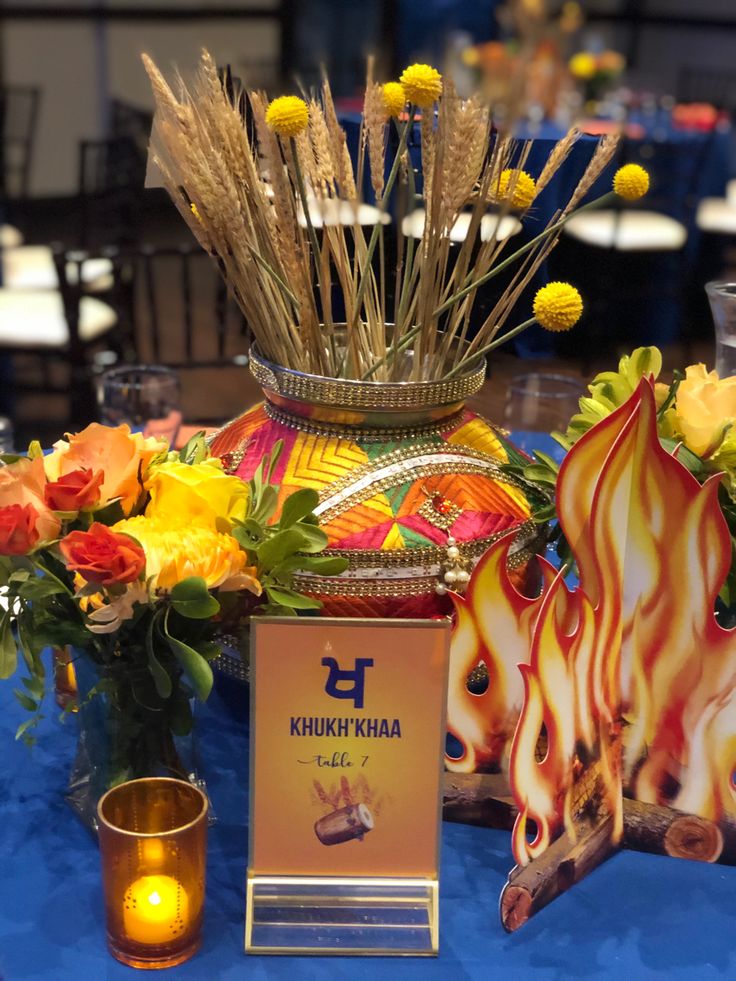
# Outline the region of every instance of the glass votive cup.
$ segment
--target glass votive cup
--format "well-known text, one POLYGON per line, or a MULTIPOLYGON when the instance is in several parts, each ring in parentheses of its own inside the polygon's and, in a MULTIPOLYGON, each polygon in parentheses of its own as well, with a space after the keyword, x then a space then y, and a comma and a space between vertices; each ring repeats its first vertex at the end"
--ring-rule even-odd
POLYGON ((180 380, 176 372, 164 366, 154 365, 123 365, 104 372, 97 381, 97 397, 101 423, 114 427, 126 422, 133 430, 142 431, 144 435, 165 439, 173 446, 182 421, 180 380))
POLYGON ((134 780, 114 787, 103 796, 98 805, 99 832, 108 947, 114 957, 125 964, 136 968, 155 969, 178 965, 193 956, 200 947, 204 902, 206 866, 207 798, 196 786, 180 780, 156 777, 134 780))
POLYGON ((514 376, 509 383, 505 408, 505 425, 510 429, 527 431, 548 432, 555 430, 565 431, 572 416, 579 411, 579 398, 586 394, 585 382, 575 377, 541 372, 531 372, 514 376))

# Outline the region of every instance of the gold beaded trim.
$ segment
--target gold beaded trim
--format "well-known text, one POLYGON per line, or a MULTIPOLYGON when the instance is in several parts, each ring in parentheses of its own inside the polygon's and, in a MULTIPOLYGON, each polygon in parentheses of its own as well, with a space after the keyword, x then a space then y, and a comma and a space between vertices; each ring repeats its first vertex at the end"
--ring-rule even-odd
POLYGON ((380 443, 389 442, 400 439, 416 439, 435 435, 439 436, 455 427, 461 419, 464 412, 463 408, 438 422, 414 427, 400 427, 388 428, 380 427, 362 428, 348 425, 324 424, 288 413, 266 402, 264 408, 267 415, 273 421, 304 433, 329 438, 348 439, 354 441, 380 443))
POLYGON ((403 382, 375 382, 328 378, 308 374, 265 363, 252 349, 248 365, 256 381, 265 388, 303 401, 343 407, 380 410, 434 408, 462 401, 478 392, 485 381, 485 364, 482 360, 475 369, 467 374, 445 381, 403 382))
MULTIPOLYGON (((344 579, 340 577, 319 577, 295 574, 294 585, 299 592, 321 596, 342 596, 350 598, 399 598, 416 596, 428 593, 434 593, 438 580, 436 575, 390 579, 344 579)), ((509 569, 515 569, 527 563, 534 553, 529 549, 523 549, 509 557, 507 565, 509 569)))
MULTIPOLYGON (((369 568, 394 569, 409 569, 419 567, 438 566, 446 554, 446 546, 432 545, 385 550, 379 549, 330 549, 324 554, 345 559, 348 563, 347 571, 358 571, 369 568)), ((513 528, 507 528, 483 538, 456 542, 463 554, 470 558, 479 558, 500 538, 512 531, 516 532, 515 540, 517 547, 528 546, 536 538, 537 528, 533 521, 528 520, 513 528)))

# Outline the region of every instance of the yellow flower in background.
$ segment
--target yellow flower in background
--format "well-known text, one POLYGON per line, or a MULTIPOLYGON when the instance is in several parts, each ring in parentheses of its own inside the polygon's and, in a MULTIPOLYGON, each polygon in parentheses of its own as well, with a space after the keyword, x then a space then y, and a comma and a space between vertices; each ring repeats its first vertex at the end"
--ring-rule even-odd
POLYGON ((438 100, 442 92, 442 76, 437 70, 427 64, 415 64, 406 68, 401 75, 400 80, 407 100, 420 108, 428 109, 438 100))
POLYGON ((535 296, 533 306, 534 317, 543 328, 553 332, 561 332, 572 328, 579 320, 583 311, 583 303, 579 291, 571 284, 559 282, 552 282, 538 290, 535 296))
POLYGON ((223 531, 230 531, 234 521, 245 519, 249 503, 249 490, 247 484, 237 477, 225 474, 220 459, 211 458, 197 464, 191 465, 176 461, 166 462, 154 469, 145 485, 150 495, 150 502, 146 509, 146 516, 159 518, 180 524, 193 524, 223 531))
POLYGON ((574 77, 584 81, 592 78, 596 73, 598 67, 596 57, 588 52, 579 52, 571 57, 568 64, 570 71, 574 77))
POLYGON ((514 187, 510 201, 511 206, 516 209, 525 210, 532 204, 536 193, 536 181, 526 172, 509 168, 502 171, 499 178, 496 194, 496 201, 504 201, 508 198, 510 185, 514 187))
POLYGON ((626 164, 617 170, 613 179, 613 190, 621 197, 629 201, 637 200, 646 194, 649 188, 650 181, 648 172, 638 164, 626 164))
POLYGON ((301 98, 294 96, 281 96, 271 102, 266 113, 266 122, 269 127, 280 136, 293 137, 305 130, 309 121, 309 113, 307 104, 301 98))
POLYGON ((677 390, 674 422, 676 430, 682 437, 687 448, 702 457, 710 457, 719 452, 721 448, 725 451, 724 436, 729 436, 736 421, 736 376, 720 379, 716 371, 708 372, 702 363, 686 367, 685 377, 677 390))
POLYGON ((246 555, 233 538, 208 527, 172 522, 171 517, 136 516, 117 523, 112 530, 134 537, 146 552, 146 574, 153 588, 169 592, 177 583, 191 576, 203 577, 209 589, 219 588, 224 591, 246 589, 260 596, 261 586, 255 575, 255 567, 246 567, 246 555))
POLYGON ((384 107, 389 116, 394 117, 398 117, 403 110, 407 101, 403 86, 398 82, 387 82, 382 87, 382 98, 384 107))

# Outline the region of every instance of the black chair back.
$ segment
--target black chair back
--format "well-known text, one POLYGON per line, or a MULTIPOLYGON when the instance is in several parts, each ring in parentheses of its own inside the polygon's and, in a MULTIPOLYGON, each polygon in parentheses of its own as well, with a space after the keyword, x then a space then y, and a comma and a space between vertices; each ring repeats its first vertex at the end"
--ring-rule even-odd
POLYGON ((78 183, 81 226, 81 247, 92 250, 109 245, 129 246, 138 242, 145 177, 145 161, 134 141, 128 135, 101 140, 80 141, 78 183))
POLYGON ((40 98, 40 89, 33 87, 8 86, 0 88, 0 198, 26 198, 28 194, 32 159, 40 98))

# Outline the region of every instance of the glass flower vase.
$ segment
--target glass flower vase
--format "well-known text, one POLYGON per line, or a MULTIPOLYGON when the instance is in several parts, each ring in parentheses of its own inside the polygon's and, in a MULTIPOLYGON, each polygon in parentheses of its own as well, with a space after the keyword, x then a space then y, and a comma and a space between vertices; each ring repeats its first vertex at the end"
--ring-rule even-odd
POLYGON ((76 677, 78 710, 74 715, 78 728, 77 749, 65 797, 68 804, 86 826, 96 833, 97 827, 97 806, 100 799, 110 788, 126 781, 143 777, 165 776, 200 783, 196 778, 196 748, 193 729, 186 735, 178 736, 161 719, 163 713, 147 708, 133 697, 126 697, 116 686, 109 670, 103 665, 99 665, 84 651, 72 648, 71 655, 76 677))

